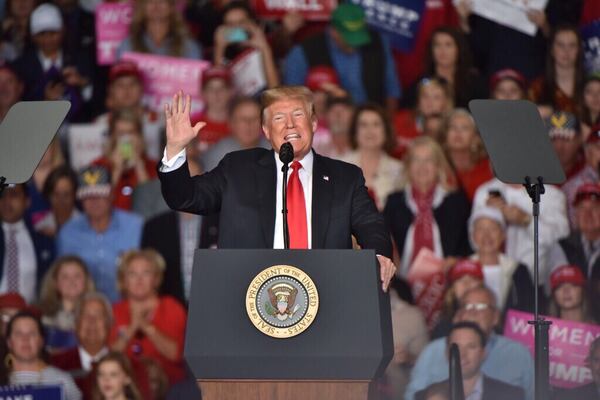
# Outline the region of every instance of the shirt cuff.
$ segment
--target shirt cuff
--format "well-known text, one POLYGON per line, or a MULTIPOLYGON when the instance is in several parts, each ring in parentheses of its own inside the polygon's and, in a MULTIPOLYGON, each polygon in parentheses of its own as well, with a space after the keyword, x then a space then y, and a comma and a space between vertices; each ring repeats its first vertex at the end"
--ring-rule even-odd
POLYGON ((161 161, 161 165, 159 169, 161 173, 166 173, 174 171, 181 167, 185 163, 186 159, 186 150, 184 149, 180 151, 180 152, 169 160, 167 158, 166 147, 163 152, 163 157, 161 161))

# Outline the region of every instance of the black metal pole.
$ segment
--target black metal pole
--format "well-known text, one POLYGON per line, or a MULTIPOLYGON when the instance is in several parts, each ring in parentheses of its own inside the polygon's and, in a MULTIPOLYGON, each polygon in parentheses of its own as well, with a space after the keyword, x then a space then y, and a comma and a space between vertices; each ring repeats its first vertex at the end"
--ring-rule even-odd
POLYGON ((283 228, 284 248, 289 250, 290 242, 289 235, 288 220, 287 215, 288 217, 287 202, 287 180, 289 167, 287 163, 284 163, 282 170, 283 174, 282 187, 282 204, 283 228))
POLYGON ((464 390, 462 378, 461 362, 460 353, 459 349, 456 343, 453 343, 450 348, 449 357, 449 374, 450 396, 450 400, 464 400, 464 390))

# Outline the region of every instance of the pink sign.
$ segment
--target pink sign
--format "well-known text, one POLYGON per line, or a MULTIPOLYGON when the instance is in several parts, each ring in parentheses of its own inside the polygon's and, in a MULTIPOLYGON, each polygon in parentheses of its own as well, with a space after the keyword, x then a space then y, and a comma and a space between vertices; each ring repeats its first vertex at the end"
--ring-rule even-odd
POLYGON ((164 104, 171 102, 172 97, 177 91, 182 90, 187 94, 191 95, 193 100, 192 105, 192 112, 197 112, 202 110, 203 104, 200 94, 200 88, 202 72, 210 66, 210 62, 199 60, 193 60, 181 58, 130 52, 125 52, 122 57, 123 60, 129 60, 136 63, 144 76, 144 103, 151 109, 158 112, 162 112, 164 104))
POLYGON ((120 44, 128 35, 133 12, 133 5, 130 3, 102 3, 97 6, 95 13, 97 62, 100 65, 109 65, 115 62, 115 53, 120 44))
MULTIPOLYGON (((562 388, 572 388, 590 383, 592 379, 591 372, 586 361, 592 341, 600 335, 600 326, 563 320, 549 317, 544 317, 552 323, 549 334, 550 384, 562 388)), ((527 322, 534 319, 532 314, 513 310, 508 310, 504 328, 504 336, 519 342, 526 346, 534 357, 534 327, 527 322)))
POLYGON ((421 310, 425 318, 429 329, 432 330, 439 320, 441 313, 445 291, 446 283, 443 265, 443 261, 430 250, 426 248, 421 248, 409 270, 407 278, 410 284, 413 295, 415 299, 415 303, 421 310))
POLYGON ((330 16, 337 6, 337 0, 251 0, 250 3, 258 16, 269 19, 279 19, 287 13, 292 11, 301 13, 305 19, 315 21, 325 21, 330 19, 330 16))

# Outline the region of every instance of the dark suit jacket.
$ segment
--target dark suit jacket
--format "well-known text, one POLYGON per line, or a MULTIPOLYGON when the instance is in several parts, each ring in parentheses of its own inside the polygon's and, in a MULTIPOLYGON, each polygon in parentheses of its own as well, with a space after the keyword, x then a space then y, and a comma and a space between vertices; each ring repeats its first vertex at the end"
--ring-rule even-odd
MULTIPOLYGON (((53 239, 49 237, 34 231, 30 224, 26 224, 30 237, 31 237, 36 254, 37 267, 36 276, 36 293, 39 293, 39 288, 42 280, 45 274, 54 260, 56 255, 55 243, 53 239)), ((2 280, 4 272, 4 263, 3 263, 5 251, 5 242, 4 231, 0 227, 0 281, 2 280)))
MULTIPOLYGON (((511 385, 483 375, 483 385, 482 400, 525 400, 525 395, 523 389, 519 387, 511 385)), ((414 398, 417 400, 422 400, 426 399, 428 387, 416 393, 414 398)), ((449 385, 448 380, 432 384, 433 385, 445 385, 448 389, 449 385)))
MULTIPOLYGON (((141 243, 143 248, 149 247, 154 249, 162 255, 166 262, 167 267, 165 271, 160 293, 163 295, 170 295, 178 299, 182 304, 186 304, 186 300, 183 287, 181 264, 181 248, 179 222, 179 216, 177 212, 169 211, 168 212, 160 214, 148 220, 145 224, 143 230, 141 243)), ((217 244, 217 232, 218 220, 217 216, 212 215, 204 217, 201 224, 201 230, 198 248, 208 248, 217 244)))
MULTIPOLYGON (((276 164, 273 150, 250 149, 227 154, 216 168, 200 176, 190 177, 187 163, 175 171, 159 174, 165 199, 171 208, 202 215, 220 213, 218 248, 273 248, 274 230, 276 211, 276 164)), ((377 253, 391 258, 391 242, 382 217, 378 212, 365 187, 362 172, 358 167, 315 154, 313 169, 312 212, 312 248, 344 249, 352 247, 351 235, 355 236, 363 249, 376 249, 377 253)))
POLYGON ((552 398, 555 400, 600 400, 600 395, 597 388, 596 384, 592 382, 592 383, 582 386, 571 389, 562 389, 556 392, 555 396, 552 398))

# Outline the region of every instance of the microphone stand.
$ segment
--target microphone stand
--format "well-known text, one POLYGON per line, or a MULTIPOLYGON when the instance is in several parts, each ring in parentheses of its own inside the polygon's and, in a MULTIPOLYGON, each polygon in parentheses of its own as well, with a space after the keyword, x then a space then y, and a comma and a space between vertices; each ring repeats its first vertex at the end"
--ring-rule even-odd
POLYGON ((283 229, 284 247, 286 250, 290 248, 289 229, 288 225, 288 221, 287 198, 287 180, 289 167, 288 163, 284 163, 282 169, 283 174, 282 189, 282 203, 283 225, 283 229))

